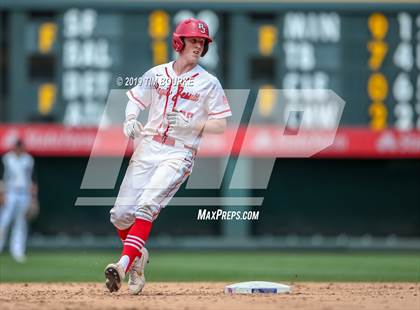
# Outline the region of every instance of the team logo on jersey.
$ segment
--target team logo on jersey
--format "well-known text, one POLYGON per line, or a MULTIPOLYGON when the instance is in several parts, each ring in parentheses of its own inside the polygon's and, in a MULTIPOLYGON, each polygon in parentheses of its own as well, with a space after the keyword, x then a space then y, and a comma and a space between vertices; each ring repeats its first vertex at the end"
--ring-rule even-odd
POLYGON ((200 100, 199 99, 200 95, 198 94, 194 94, 186 92, 182 92, 180 95, 182 99, 184 99, 196 102, 200 100))
POLYGON ((159 98, 160 100, 162 96, 167 96, 169 91, 169 86, 167 89, 159 87, 159 83, 156 82, 154 85, 154 87, 159 96, 159 98))
MULTIPOLYGON (((183 99, 193 101, 195 102, 199 101, 200 94, 196 93, 197 94, 193 94, 188 92, 184 92, 184 86, 180 85, 179 85, 177 89, 177 93, 172 97, 172 100, 178 100, 179 97, 183 99)), ((160 88, 159 83, 155 83, 154 87, 159 96, 159 100, 163 96, 168 96, 170 91, 169 87, 167 88, 160 88)))
POLYGON ((184 92, 184 88, 185 89, 183 85, 179 85, 177 91, 178 92, 174 95, 173 100, 177 100, 178 97, 180 97, 183 99, 189 100, 192 101, 198 101, 200 96, 198 93, 194 94, 188 92, 184 92))
POLYGON ((199 29, 201 33, 205 34, 206 33, 206 29, 203 23, 199 23, 198 26, 199 29))

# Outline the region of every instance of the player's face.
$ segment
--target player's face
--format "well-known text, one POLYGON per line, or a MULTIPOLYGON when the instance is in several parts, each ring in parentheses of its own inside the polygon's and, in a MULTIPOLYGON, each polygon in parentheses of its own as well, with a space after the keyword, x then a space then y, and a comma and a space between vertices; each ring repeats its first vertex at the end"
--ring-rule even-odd
POLYGON ((201 53, 203 52, 205 41, 205 39, 197 37, 184 38, 185 46, 183 50, 182 55, 184 57, 190 62, 198 63, 200 56, 201 58, 201 53))

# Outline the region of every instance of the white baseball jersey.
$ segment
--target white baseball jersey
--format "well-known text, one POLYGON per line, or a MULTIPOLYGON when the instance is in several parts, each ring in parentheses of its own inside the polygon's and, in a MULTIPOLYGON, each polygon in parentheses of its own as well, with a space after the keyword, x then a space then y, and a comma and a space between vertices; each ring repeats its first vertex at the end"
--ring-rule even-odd
POLYGON ((26 153, 22 153, 19 157, 13 152, 9 152, 4 155, 2 159, 3 164, 4 168, 4 176, 3 180, 5 184, 5 190, 30 190, 32 183, 32 175, 34 163, 33 157, 26 153))
POLYGON ((223 118, 231 116, 231 110, 224 91, 217 78, 209 73, 199 65, 184 74, 177 76, 173 69, 173 61, 165 64, 154 67, 144 74, 139 84, 127 92, 127 95, 132 102, 136 103, 141 110, 150 107, 148 121, 145 127, 145 135, 167 135, 188 145, 198 145, 200 133, 185 129, 176 130, 176 137, 168 133, 168 125, 165 121, 166 114, 176 109, 195 121, 204 122, 209 119, 223 118))

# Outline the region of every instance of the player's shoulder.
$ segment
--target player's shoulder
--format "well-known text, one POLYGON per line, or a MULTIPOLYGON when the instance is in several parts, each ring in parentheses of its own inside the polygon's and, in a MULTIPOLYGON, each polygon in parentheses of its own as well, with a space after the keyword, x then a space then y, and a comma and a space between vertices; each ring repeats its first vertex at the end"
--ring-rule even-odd
POLYGON ((212 88, 215 87, 221 87, 221 84, 218 78, 214 75, 209 72, 200 66, 200 71, 201 79, 207 82, 212 88))
POLYGON ((10 152, 6 152, 3 156, 2 159, 3 157, 3 161, 5 161, 10 160, 13 155, 13 152, 9 151, 10 152))
POLYGON ((20 162, 23 162, 27 164, 32 164, 34 162, 34 158, 29 153, 25 152, 21 154, 20 157, 21 158, 20 162))
POLYGON ((165 68, 171 63, 166 63, 158 65, 157 65, 149 69, 145 74, 150 75, 152 75, 161 74, 165 72, 165 68))
POLYGON ((141 85, 154 85, 155 81, 157 81, 158 80, 160 76, 164 76, 165 74, 165 66, 168 64, 162 64, 153 67, 143 73, 142 78, 142 82, 135 86, 135 88, 140 86, 141 85))
POLYGON ((15 153, 12 151, 8 151, 10 152, 5 153, 3 157, 2 158, 3 163, 6 165, 12 165, 12 163, 16 161, 17 157, 15 153))
POLYGON ((34 160, 34 158, 28 153, 24 153, 25 159, 29 161, 29 162, 33 162, 34 160))

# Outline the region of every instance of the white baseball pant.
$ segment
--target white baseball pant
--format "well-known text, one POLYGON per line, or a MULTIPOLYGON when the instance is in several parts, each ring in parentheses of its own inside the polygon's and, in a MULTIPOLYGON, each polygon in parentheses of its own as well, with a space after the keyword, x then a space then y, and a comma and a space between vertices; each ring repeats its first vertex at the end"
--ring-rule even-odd
POLYGON ((171 146, 154 141, 151 136, 146 136, 138 145, 130 161, 115 204, 110 213, 111 222, 120 230, 128 229, 133 224, 136 218, 140 218, 150 221, 154 221, 158 215, 162 208, 166 206, 182 184, 187 178, 192 171, 195 153, 191 150, 179 146, 171 146))
POLYGON ((5 202, 0 211, 0 253, 3 249, 6 241, 8 229, 13 220, 14 222, 11 232, 10 247, 10 251, 13 257, 20 258, 24 256, 25 252, 27 236, 27 222, 26 215, 31 202, 31 195, 29 191, 23 190, 8 190, 5 194, 5 202))

